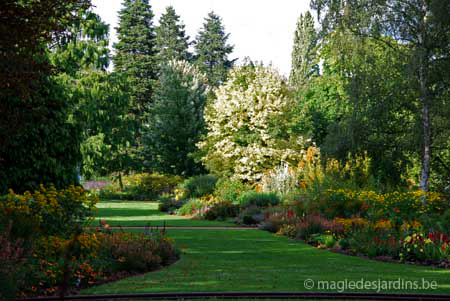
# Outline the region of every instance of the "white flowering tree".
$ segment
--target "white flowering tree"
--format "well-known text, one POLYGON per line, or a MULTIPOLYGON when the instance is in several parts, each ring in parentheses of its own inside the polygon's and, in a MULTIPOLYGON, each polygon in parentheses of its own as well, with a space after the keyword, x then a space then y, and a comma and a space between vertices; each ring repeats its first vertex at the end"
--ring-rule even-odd
POLYGON ((230 74, 227 82, 216 90, 216 99, 207 106, 205 113, 205 120, 207 124, 208 134, 198 145, 203 154, 202 160, 211 172, 224 176, 232 176, 248 182, 255 183, 259 181, 266 170, 279 166, 281 162, 287 162, 295 164, 303 158, 306 141, 301 137, 292 137, 288 134, 286 122, 282 122, 286 112, 293 106, 285 79, 274 70, 270 68, 250 63, 244 66, 233 69, 230 74))

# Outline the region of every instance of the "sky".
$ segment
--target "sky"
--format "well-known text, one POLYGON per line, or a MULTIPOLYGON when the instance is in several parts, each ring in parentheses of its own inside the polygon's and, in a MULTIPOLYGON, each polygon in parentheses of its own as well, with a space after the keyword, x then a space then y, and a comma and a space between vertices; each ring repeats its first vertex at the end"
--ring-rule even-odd
MULTIPOLYGON (((201 28, 208 13, 213 11, 222 18, 226 33, 230 34, 228 43, 234 46, 234 50, 229 59, 238 58, 240 63, 245 57, 249 57, 254 61, 260 61, 266 65, 270 64, 286 76, 290 73, 291 54, 296 24, 298 17, 309 8, 309 0, 149 0, 150 4, 155 15, 154 22, 157 26, 161 15, 165 10, 167 6, 173 6, 176 12, 186 26, 186 32, 193 40, 201 28)), ((95 6, 94 11, 101 16, 102 20, 110 25, 110 34, 111 44, 117 40, 114 27, 117 27, 117 13, 121 8, 122 0, 93 0, 92 2, 95 6)))

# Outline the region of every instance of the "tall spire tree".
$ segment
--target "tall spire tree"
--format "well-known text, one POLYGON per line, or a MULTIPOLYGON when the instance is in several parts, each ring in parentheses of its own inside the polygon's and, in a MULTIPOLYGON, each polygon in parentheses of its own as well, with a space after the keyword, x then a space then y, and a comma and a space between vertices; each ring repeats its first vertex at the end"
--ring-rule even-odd
POLYGON ((196 62, 201 70, 207 75, 209 84, 213 86, 218 86, 226 80, 229 69, 233 66, 234 60, 229 60, 228 55, 232 53, 234 47, 226 43, 230 34, 226 34, 220 17, 212 12, 210 12, 205 20, 203 27, 198 34, 195 42, 196 58, 196 62))
POLYGON ((123 7, 119 13, 119 26, 116 28, 118 36, 118 42, 113 45, 115 49, 116 53, 113 59, 114 67, 117 72, 124 73, 128 76, 132 90, 131 94, 132 102, 136 107, 136 112, 140 117, 144 113, 149 103, 151 103, 154 84, 157 77, 156 55, 155 42, 155 32, 153 24, 153 19, 154 15, 148 0, 124 0, 123 7))
POLYGON ((169 6, 164 14, 160 17, 159 25, 156 29, 156 38, 157 60, 159 64, 173 60, 190 60, 191 56, 188 50, 190 44, 189 39, 185 32, 185 25, 180 20, 180 16, 177 15, 173 7, 169 6))
POLYGON ((315 61, 315 49, 317 45, 318 36, 314 26, 314 19, 308 10, 305 15, 301 14, 297 22, 294 40, 294 44, 292 54, 292 59, 291 70, 289 80, 290 85, 297 88, 305 85, 313 73, 318 72, 318 66, 315 61))

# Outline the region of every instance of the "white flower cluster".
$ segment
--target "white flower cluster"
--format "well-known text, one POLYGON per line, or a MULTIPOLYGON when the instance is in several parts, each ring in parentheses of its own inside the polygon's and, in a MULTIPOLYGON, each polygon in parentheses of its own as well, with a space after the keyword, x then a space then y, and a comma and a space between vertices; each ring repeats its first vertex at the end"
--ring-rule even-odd
POLYGON ((273 134, 271 127, 276 118, 288 110, 291 103, 285 81, 275 70, 262 66, 245 66, 232 69, 227 82, 216 90, 216 99, 206 107, 205 118, 208 129, 207 137, 197 145, 207 154, 202 159, 208 167, 208 162, 227 162, 223 165, 232 170, 214 170, 220 173, 226 172, 231 173, 236 177, 253 183, 260 180, 265 171, 279 165, 281 161, 292 162, 298 162, 303 158, 305 142, 302 137, 297 138, 296 143, 281 140, 273 134))

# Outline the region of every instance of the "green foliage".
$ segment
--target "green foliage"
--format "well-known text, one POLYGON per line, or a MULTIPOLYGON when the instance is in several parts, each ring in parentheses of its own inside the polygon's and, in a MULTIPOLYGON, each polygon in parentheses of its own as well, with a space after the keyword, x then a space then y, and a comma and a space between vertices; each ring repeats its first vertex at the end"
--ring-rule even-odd
POLYGON ((189 61, 192 55, 190 54, 188 49, 190 44, 189 39, 185 32, 185 25, 180 20, 180 16, 178 16, 172 6, 168 6, 159 21, 159 25, 156 29, 156 48, 158 52, 157 59, 160 65, 163 65, 172 60, 182 60, 189 61))
POLYGON ((128 78, 131 89, 131 100, 137 119, 143 118, 144 113, 153 99, 153 91, 157 75, 157 68, 155 43, 155 35, 153 23, 153 19, 154 15, 149 4, 149 0, 125 0, 122 8, 119 13, 119 24, 117 30, 118 38, 118 42, 113 45, 115 49, 115 55, 113 58, 114 66, 114 70, 120 73, 124 73, 128 78))
POLYGON ((171 240, 156 232, 151 235, 147 235, 144 233, 117 233, 101 236, 102 251, 111 256, 116 260, 116 265, 115 269, 119 271, 124 271, 145 272, 154 270, 172 263, 177 260, 179 256, 179 252, 174 246, 171 240), (158 234, 155 238, 151 236, 158 234))
POLYGON ((178 176, 158 174, 159 173, 141 173, 139 174, 133 174, 122 177, 122 183, 123 187, 120 187, 120 183, 117 181, 110 185, 103 188, 100 192, 100 197, 104 198, 115 199, 142 200, 155 200, 164 194, 173 194, 174 188, 182 182, 182 178, 178 176))
POLYGON ((183 206, 185 202, 184 200, 177 200, 173 195, 169 194, 162 194, 158 199, 159 205, 158 209, 162 212, 167 212, 171 213, 175 211, 183 206))
POLYGON ((66 101, 67 92, 60 82, 52 77, 56 71, 49 58, 48 45, 62 43, 71 37, 66 29, 80 22, 80 12, 88 9, 91 4, 88 0, 52 1, 9 1, 2 4, 0 18, 4 20, 0 26, 0 43, 3 49, 0 54, 1 67, 0 72, 0 116, 0 194, 6 193, 8 187, 20 192, 30 189, 37 189, 40 183, 52 183, 58 187, 63 187, 77 183, 77 167, 81 162, 79 147, 80 141, 80 131, 76 126, 67 122, 70 104, 66 101))
POLYGON ((234 60, 229 60, 228 57, 232 52, 234 47, 226 43, 230 34, 226 34, 222 22, 221 18, 212 12, 210 12, 196 38, 195 45, 195 60, 200 70, 206 74, 209 84, 216 87, 222 84, 226 81, 228 72, 234 63, 234 60))
POLYGON ((108 40, 109 26, 102 21, 99 16, 90 10, 81 10, 77 11, 78 16, 77 20, 66 29, 69 35, 61 39, 54 49, 51 50, 49 54, 52 64, 57 66, 59 72, 73 76, 81 70, 92 69, 105 71, 109 64, 109 57, 108 40))
POLYGON ((304 86, 313 75, 318 72, 318 66, 316 60, 316 48, 318 40, 318 35, 315 30, 314 25, 314 20, 310 12, 308 10, 305 15, 301 14, 298 20, 294 38, 294 44, 292 52, 292 57, 291 72, 289 78, 289 84, 293 87, 297 89, 304 86))
POLYGON ((129 83, 124 75, 117 73, 109 73, 92 70, 78 72, 74 77, 66 76, 60 76, 61 80, 70 88, 73 105, 71 109, 70 119, 82 129, 83 139, 81 150, 83 157, 82 174, 89 178, 94 175, 108 175, 115 172, 128 172, 137 168, 136 151, 132 147, 137 129, 135 116, 130 114, 131 106, 129 95, 129 83))
POLYGON ((201 173, 205 170, 201 164, 196 162, 192 156, 197 151, 196 144, 200 139, 201 135, 205 133, 205 127, 203 113, 207 97, 208 89, 204 75, 195 67, 184 61, 171 61, 161 66, 161 72, 155 102, 151 110, 147 125, 144 131, 143 140, 144 144, 143 155, 146 159, 145 164, 149 170, 153 170, 165 173, 189 176, 201 173))
POLYGON ((212 175, 198 175, 200 176, 195 176, 188 179, 183 182, 180 186, 183 191, 183 199, 194 198, 200 198, 200 197, 213 194, 218 180, 216 176, 212 175))
POLYGON ((252 190, 251 187, 245 184, 241 181, 237 179, 221 178, 216 184, 214 194, 219 200, 233 203, 234 204, 238 204, 238 199, 242 193, 252 190))
POLYGON ((220 202, 215 204, 214 204, 206 210, 207 211, 203 214, 203 218, 206 220, 224 220, 227 218, 232 218, 237 216, 239 212, 239 206, 233 204, 229 202, 220 202))
MULTIPOLYGON (((0 44, 2 48, 0 55, 0 83, 1 99, 18 97, 24 101, 28 99, 38 90, 43 80, 53 72, 53 68, 47 58, 47 45, 58 43, 60 39, 67 37, 66 29, 79 21, 79 11, 88 9, 91 5, 91 0, 53 0, 31 1, 14 0, 12 1, 2 2, 2 8, 0 14, 1 23, 0 28, 0 44)), ((6 137, 14 133, 9 131, 19 130, 17 122, 10 123, 15 120, 25 120, 20 115, 22 110, 15 111, 11 109, 7 110, 8 106, 0 106, 0 112, 3 116, 0 133, 6 137)), ((2 104, 7 102, 2 100, 2 104)))
POLYGON ((261 207, 274 206, 278 205, 280 203, 280 199, 278 195, 275 193, 266 193, 253 191, 249 191, 241 194, 237 201, 238 204, 242 207, 248 207, 253 205, 261 207))
POLYGON ((266 170, 278 165, 283 161, 291 163, 299 162, 303 157, 306 142, 300 136, 290 136, 286 124, 282 118, 292 104, 287 86, 283 78, 275 70, 250 63, 231 71, 228 82, 216 90, 217 98, 206 107, 205 118, 209 132, 205 139, 198 145, 203 155, 202 160, 210 171, 224 177, 234 177, 253 184, 258 181, 266 170))
POLYGON ((143 175, 138 184, 130 189, 133 195, 137 196, 141 199, 155 199, 159 196, 165 193, 172 193, 175 188, 182 180, 182 178, 178 176, 168 175, 163 175, 155 173, 151 174, 147 174, 143 175))
POLYGON ((28 99, 11 98, 2 102, 2 115, 11 112, 8 118, 2 119, 0 128, 2 136, 0 146, 0 194, 6 193, 9 187, 18 192, 37 189, 41 183, 46 184, 52 183, 59 188, 77 183, 77 169, 81 163, 80 144, 80 130, 74 125, 67 122, 68 108, 64 88, 55 80, 47 77, 41 80, 41 86, 28 99), (14 116, 9 125, 2 123, 12 116, 14 116), (3 125, 8 128, 11 126, 15 127, 13 132, 4 129, 3 125), (3 138, 3 134, 8 135, 3 138))
POLYGON ((262 208, 254 205, 252 205, 240 211, 240 212, 236 219, 236 223, 244 225, 255 225, 263 221, 264 217, 263 213, 262 208))
POLYGON ((180 215, 195 215, 199 214, 201 209, 205 206, 205 204, 202 200, 194 198, 190 198, 180 209, 177 210, 177 214, 180 215))
POLYGON ((25 238, 31 235, 35 236, 52 235, 69 236, 85 224, 92 215, 92 211, 98 199, 93 196, 89 196, 83 188, 72 186, 66 189, 58 190, 52 186, 45 188, 42 184, 40 188, 32 193, 27 191, 23 195, 15 194, 11 189, 8 195, 0 200, 0 213, 2 216, 1 228, 6 228, 11 219, 13 222, 13 227, 10 232, 20 238, 25 238), (32 230, 34 233, 25 232, 32 230))
POLYGON ((335 222, 322 217, 320 215, 312 214, 313 215, 308 215, 303 218, 296 226, 295 230, 296 234, 296 238, 302 239, 307 241, 315 237, 313 236, 319 234, 324 234, 328 231, 332 233, 342 233, 342 226, 335 222))
MULTIPOLYGON (((405 119, 405 123, 398 126, 390 127, 389 119, 377 117, 381 124, 388 126, 379 126, 385 130, 374 134, 377 136, 387 135, 382 140, 385 146, 393 143, 387 155, 398 158, 395 148, 398 144, 393 137, 403 141, 405 136, 412 136, 416 138, 411 145, 416 156, 421 158, 420 187, 425 191, 429 191, 431 170, 433 159, 433 148, 440 148, 448 142, 448 132, 444 141, 434 128, 442 119, 441 108, 449 107, 441 96, 448 95, 449 63, 450 51, 449 46, 450 13, 448 9, 449 1, 426 1, 416 0, 409 2, 395 0, 383 1, 353 1, 346 3, 340 0, 314 0, 310 5, 318 11, 323 33, 330 34, 343 30, 351 32, 362 40, 373 38, 377 44, 383 46, 388 45, 393 54, 381 56, 380 61, 397 57, 404 66, 391 68, 390 64, 373 73, 371 68, 354 68, 349 73, 353 102, 359 106, 361 99, 367 99, 366 93, 374 95, 373 113, 378 106, 381 113, 386 112, 393 117, 401 118, 403 114, 395 115, 400 111, 412 111, 411 116, 405 119), (397 80, 386 80, 385 71, 397 80), (433 142, 434 136, 440 136, 437 143, 433 142), (406 128, 408 135, 398 130, 406 128), (404 91, 410 93, 409 97, 405 97, 404 91), (371 79, 365 82, 365 75, 371 79), (387 104, 387 108, 378 104, 387 104)), ((364 62, 370 62, 358 53, 352 57, 364 62)), ((367 133, 358 130, 358 135, 369 137, 367 133)), ((364 125, 364 121, 360 120, 354 128, 364 125)), ((344 47, 346 55, 352 53, 344 47)))

